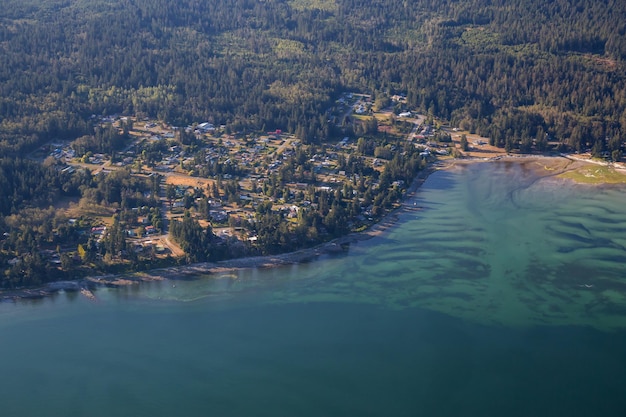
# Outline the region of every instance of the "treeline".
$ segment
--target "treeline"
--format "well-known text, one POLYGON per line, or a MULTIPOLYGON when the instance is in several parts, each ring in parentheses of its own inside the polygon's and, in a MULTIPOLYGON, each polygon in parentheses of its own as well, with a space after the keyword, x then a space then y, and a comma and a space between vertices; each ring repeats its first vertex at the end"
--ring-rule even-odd
POLYGON ((51 204, 62 194, 75 194, 78 190, 79 184, 71 180, 71 174, 62 172, 54 166, 44 165, 33 161, 16 158, 0 158, 0 205, 0 215, 5 216, 16 213, 26 207, 43 207, 51 204))
POLYGON ((171 222, 170 232, 173 238, 180 243, 181 248, 185 251, 188 262, 198 262, 211 260, 212 261, 223 259, 227 256, 225 247, 220 240, 214 235, 210 226, 203 228, 198 222, 190 216, 187 210, 182 221, 175 220, 171 222))
POLYGON ((71 145, 77 156, 83 156, 87 154, 101 153, 103 154, 114 155, 116 151, 121 150, 129 138, 128 132, 120 133, 119 130, 111 125, 107 125, 105 126, 96 126, 93 134, 81 136, 74 140, 71 145))

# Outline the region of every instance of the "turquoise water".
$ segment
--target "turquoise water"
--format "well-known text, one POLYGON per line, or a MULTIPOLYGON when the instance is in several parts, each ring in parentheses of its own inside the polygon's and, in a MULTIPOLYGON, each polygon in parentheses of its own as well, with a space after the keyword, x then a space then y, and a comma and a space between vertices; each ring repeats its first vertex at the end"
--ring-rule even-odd
POLYGON ((100 289, 95 302, 76 294, 60 294, 47 300, 0 304, 0 415, 13 416, 474 416, 626 416, 626 307, 625 252, 626 206, 623 188, 582 186, 539 175, 532 164, 501 162, 462 166, 431 175, 394 227, 379 237, 353 245, 346 254, 325 257, 315 262, 266 270, 249 270, 186 281, 152 283, 120 290, 100 289))

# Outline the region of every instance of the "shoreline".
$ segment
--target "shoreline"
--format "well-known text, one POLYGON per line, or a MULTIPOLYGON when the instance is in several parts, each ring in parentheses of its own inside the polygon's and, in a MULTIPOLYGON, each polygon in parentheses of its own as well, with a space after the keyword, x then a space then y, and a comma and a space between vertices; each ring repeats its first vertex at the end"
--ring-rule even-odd
POLYGON ((88 277, 82 280, 89 283, 114 286, 159 280, 174 280, 201 275, 230 272, 243 269, 258 268, 270 268, 313 261, 320 256, 345 253, 345 246, 379 236, 396 224, 400 211, 413 208, 406 203, 408 199, 412 198, 422 185, 432 173, 449 165, 448 161, 439 161, 428 166, 418 173, 411 183, 398 207, 391 210, 378 221, 363 231, 350 233, 312 247, 274 255, 265 255, 237 258, 214 262, 205 262, 161 268, 136 273, 107 276, 88 277))
POLYGON ((0 303, 28 299, 38 299, 50 296, 61 291, 77 292, 91 300, 97 299, 93 291, 103 287, 120 287, 139 284, 145 282, 167 280, 181 280, 206 275, 216 274, 254 268, 271 268, 314 261, 321 256, 344 253, 349 245, 379 236, 396 224, 401 212, 416 209, 409 202, 432 173, 440 170, 453 168, 457 165, 503 161, 509 161, 529 163, 545 160, 553 163, 535 167, 540 177, 555 177, 569 171, 575 170, 593 161, 588 161, 561 154, 559 155, 508 155, 485 158, 478 157, 438 160, 430 164, 415 176, 398 206, 387 213, 378 221, 363 231, 350 233, 313 247, 279 254, 237 258, 214 262, 206 262, 160 268, 134 273, 116 274, 86 277, 75 281, 60 281, 51 283, 39 288, 21 289, 0 291, 0 303))

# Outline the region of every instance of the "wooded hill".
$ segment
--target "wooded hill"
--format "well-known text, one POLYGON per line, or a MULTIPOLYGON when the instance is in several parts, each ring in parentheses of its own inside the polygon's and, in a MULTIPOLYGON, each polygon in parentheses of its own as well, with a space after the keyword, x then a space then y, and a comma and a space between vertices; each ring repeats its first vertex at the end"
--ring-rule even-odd
POLYGON ((205 0, 8 0, 0 12, 0 149, 3 155, 21 153, 48 139, 76 137, 92 133, 89 117, 93 114, 149 115, 179 125, 201 120, 226 125, 232 130, 277 128, 297 134, 307 141, 323 142, 334 131, 323 114, 340 91, 369 92, 383 104, 389 95, 406 92, 409 108, 418 108, 489 137, 499 146, 527 150, 545 138, 560 141, 576 149, 590 147, 618 149, 626 124, 626 89, 624 66, 626 55, 626 4, 620 1, 522 0, 516 2, 484 0, 335 0, 205 0))

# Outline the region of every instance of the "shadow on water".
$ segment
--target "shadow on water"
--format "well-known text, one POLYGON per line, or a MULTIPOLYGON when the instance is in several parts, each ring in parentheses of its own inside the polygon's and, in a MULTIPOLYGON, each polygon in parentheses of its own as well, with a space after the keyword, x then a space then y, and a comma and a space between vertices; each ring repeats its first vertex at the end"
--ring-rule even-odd
POLYGON ((447 191, 452 190, 455 186, 455 174, 444 170, 440 170, 433 173, 429 176, 427 181, 422 185, 422 188, 438 190, 443 191, 447 191))

